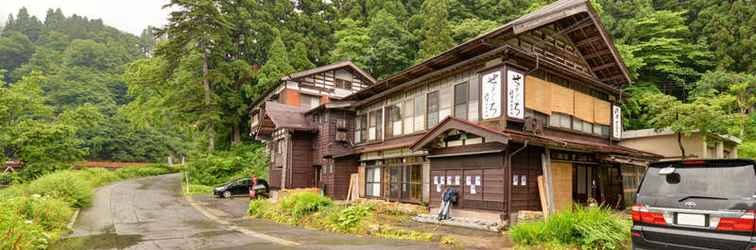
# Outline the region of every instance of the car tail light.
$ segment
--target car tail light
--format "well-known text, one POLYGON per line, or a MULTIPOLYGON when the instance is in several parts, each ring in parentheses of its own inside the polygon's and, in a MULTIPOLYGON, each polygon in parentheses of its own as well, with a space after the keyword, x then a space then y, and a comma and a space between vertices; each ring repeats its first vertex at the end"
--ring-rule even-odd
POLYGON ((644 205, 640 204, 637 204, 632 207, 632 220, 635 222, 639 222, 651 224, 663 225, 667 224, 662 213, 654 212, 649 212, 648 208, 644 205))
POLYGON ((755 228, 754 224, 756 220, 756 211, 747 211, 744 215, 740 217, 730 218, 725 217, 721 218, 717 228, 718 231, 726 231, 749 232, 756 232, 756 228, 755 228))

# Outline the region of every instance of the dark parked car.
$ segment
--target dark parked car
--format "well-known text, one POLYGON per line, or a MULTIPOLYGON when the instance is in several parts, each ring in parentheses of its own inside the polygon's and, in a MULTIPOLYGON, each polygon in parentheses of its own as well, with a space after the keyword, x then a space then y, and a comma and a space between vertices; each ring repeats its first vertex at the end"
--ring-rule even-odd
POLYGON ((692 160, 659 162, 650 165, 640 186, 635 204, 632 208, 633 225, 632 229, 633 249, 726 249, 749 250, 756 249, 756 170, 754 160, 721 159, 723 160, 692 160))
MULTIPOLYGON (((229 182, 218 187, 214 188, 214 195, 225 198, 230 198, 234 196, 240 195, 249 196, 250 191, 251 181, 248 177, 243 179, 239 179, 229 182)), ((265 180, 261 179, 257 179, 257 184, 254 188, 258 196, 262 196, 267 197, 269 193, 269 188, 268 184, 265 180)))

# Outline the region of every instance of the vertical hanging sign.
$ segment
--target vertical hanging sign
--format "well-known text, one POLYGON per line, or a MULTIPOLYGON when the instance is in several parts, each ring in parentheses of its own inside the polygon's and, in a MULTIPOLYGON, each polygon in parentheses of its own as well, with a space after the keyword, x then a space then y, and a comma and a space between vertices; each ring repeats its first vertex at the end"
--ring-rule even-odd
POLYGON ((482 85, 482 94, 483 100, 482 109, 482 119, 488 119, 495 118, 501 116, 501 73, 499 70, 489 73, 483 75, 481 79, 482 85))
POLYGON ((519 72, 511 70, 507 70, 507 116, 510 118, 520 119, 524 119, 525 108, 524 105, 524 79, 523 75, 519 72))
POLYGON ((622 126, 622 118, 621 109, 618 105, 613 105, 612 108, 612 126, 613 132, 612 134, 613 138, 617 139, 621 139, 623 127, 622 126))

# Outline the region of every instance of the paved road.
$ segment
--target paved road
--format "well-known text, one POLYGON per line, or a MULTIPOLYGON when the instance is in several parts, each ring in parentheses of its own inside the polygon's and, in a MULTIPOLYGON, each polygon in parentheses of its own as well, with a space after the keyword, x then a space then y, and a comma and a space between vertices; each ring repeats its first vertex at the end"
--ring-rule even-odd
POLYGON ((50 249, 261 249, 420 249, 431 249, 437 246, 426 243, 407 241, 395 241, 356 237, 314 231, 270 223, 258 223, 254 220, 239 218, 228 220, 222 216, 214 216, 206 211, 200 212, 179 194, 181 174, 150 177, 120 182, 97 190, 93 206, 82 210, 74 226, 74 232, 50 249))

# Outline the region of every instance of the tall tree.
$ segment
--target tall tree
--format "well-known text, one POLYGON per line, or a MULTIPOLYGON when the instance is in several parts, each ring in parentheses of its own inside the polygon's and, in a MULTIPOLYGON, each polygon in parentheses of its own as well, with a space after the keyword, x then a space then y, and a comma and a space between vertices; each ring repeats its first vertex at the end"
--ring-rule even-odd
POLYGON ((418 62, 432 57, 446 50, 454 45, 454 41, 452 40, 450 28, 448 22, 448 0, 425 0, 422 5, 422 9, 421 14, 423 17, 422 36, 422 40, 420 44, 420 50, 416 59, 418 62))
POLYGON ((346 60, 350 60, 357 65, 362 68, 368 69, 368 55, 370 48, 370 37, 367 28, 361 27, 359 23, 349 18, 340 20, 342 28, 335 33, 338 43, 336 43, 335 48, 331 53, 331 62, 346 60))
POLYGON ((260 69, 258 77, 258 84, 255 91, 256 96, 259 96, 265 90, 271 87, 278 82, 280 78, 287 74, 294 72, 294 68, 289 61, 289 56, 286 48, 279 34, 273 41, 269 48, 268 60, 260 69))
POLYGON ((202 57, 201 71, 202 69, 201 81, 204 97, 205 113, 208 114, 203 121, 208 138, 208 151, 212 152, 215 148, 215 123, 218 118, 211 114, 215 112, 212 101, 212 87, 209 77, 210 69, 211 53, 223 54, 220 44, 228 32, 229 24, 225 17, 221 14, 214 1, 208 0, 173 0, 164 8, 176 8, 170 14, 169 23, 166 27, 157 31, 156 36, 166 36, 170 39, 163 46, 158 48, 156 54, 166 57, 174 70, 182 59, 188 56, 186 49, 198 50, 202 57))
POLYGON ((392 14, 385 10, 381 10, 372 18, 368 27, 368 33, 370 37, 372 47, 368 54, 368 67, 375 76, 381 78, 401 70, 408 67, 412 64, 415 53, 415 51, 411 45, 414 38, 398 21, 392 14))
POLYGON ((295 71, 300 71, 313 68, 316 66, 309 60, 308 55, 309 55, 307 46, 302 42, 297 42, 291 54, 291 65, 295 71))

